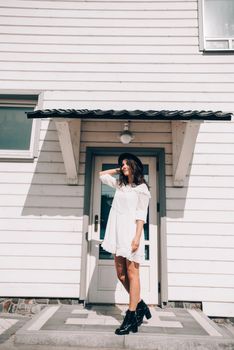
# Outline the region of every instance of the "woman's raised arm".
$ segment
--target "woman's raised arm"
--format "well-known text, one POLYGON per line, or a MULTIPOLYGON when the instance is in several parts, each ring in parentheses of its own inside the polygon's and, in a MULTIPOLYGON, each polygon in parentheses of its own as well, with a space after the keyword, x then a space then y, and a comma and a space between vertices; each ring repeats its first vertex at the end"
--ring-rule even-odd
POLYGON ((120 168, 112 168, 114 169, 110 169, 102 171, 99 172, 99 176, 101 176, 107 174, 112 175, 119 174, 120 170, 120 168))

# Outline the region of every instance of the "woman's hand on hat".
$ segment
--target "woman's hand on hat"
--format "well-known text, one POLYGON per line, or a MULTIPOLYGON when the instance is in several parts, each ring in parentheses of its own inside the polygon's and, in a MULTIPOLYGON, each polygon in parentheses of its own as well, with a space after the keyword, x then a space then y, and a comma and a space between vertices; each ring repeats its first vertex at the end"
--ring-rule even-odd
POLYGON ((120 172, 120 168, 112 168, 114 169, 109 169, 102 171, 99 172, 99 176, 107 174, 112 175, 119 174, 120 172))

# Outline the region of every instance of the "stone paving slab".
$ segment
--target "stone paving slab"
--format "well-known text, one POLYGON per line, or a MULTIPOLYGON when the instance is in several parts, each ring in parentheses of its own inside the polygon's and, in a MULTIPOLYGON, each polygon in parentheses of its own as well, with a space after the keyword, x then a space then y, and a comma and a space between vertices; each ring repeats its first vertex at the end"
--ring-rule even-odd
POLYGON ((15 333, 15 344, 34 344, 59 346, 72 346, 92 348, 99 348, 158 349, 163 350, 176 349, 185 350, 195 349, 195 344, 201 350, 203 345, 210 346, 203 349, 219 349, 222 345, 226 350, 234 349, 234 334, 216 324, 199 310, 174 308, 161 309, 158 307, 151 307, 152 318, 144 322, 136 334, 130 333, 129 335, 121 336, 115 335, 114 331, 122 321, 127 306, 109 306, 95 305, 85 308, 81 308, 74 305, 59 305, 47 307, 15 333))
POLYGON ((4 343, 7 339, 8 339, 30 319, 31 318, 27 317, 24 316, 6 313, 1 313, 0 316, 0 344, 4 343))

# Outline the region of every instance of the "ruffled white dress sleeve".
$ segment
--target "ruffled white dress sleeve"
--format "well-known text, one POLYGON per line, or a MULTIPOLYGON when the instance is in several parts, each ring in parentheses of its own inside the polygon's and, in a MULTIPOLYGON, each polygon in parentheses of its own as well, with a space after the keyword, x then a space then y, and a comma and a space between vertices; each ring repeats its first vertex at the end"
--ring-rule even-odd
POLYGON ((137 220, 141 220, 145 223, 147 219, 147 216, 149 201, 151 197, 150 193, 146 184, 143 184, 133 187, 129 185, 119 187, 118 180, 109 174, 100 175, 100 179, 103 183, 116 189, 107 223, 105 235, 102 245, 103 249, 117 256, 122 256, 131 261, 142 263, 144 260, 145 251, 144 244, 144 232, 142 232, 139 247, 133 254, 131 251, 131 244, 136 232, 136 226, 137 220))
POLYGON ((111 187, 116 188, 117 186, 117 179, 112 176, 109 174, 103 174, 105 175, 100 175, 100 179, 102 182, 103 183, 111 187))
POLYGON ((137 186, 136 190, 138 193, 138 198, 136 210, 136 220, 143 220, 145 224, 146 222, 147 214, 148 210, 149 200, 151 196, 149 191, 146 185, 144 184, 137 186))

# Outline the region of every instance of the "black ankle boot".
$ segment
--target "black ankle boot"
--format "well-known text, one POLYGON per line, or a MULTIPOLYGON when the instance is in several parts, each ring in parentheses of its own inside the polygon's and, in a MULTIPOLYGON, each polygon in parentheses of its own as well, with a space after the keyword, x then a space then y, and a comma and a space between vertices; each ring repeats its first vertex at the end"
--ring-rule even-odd
POLYGON ((129 334, 130 330, 131 331, 135 334, 138 330, 136 314, 136 312, 134 311, 127 310, 126 314, 123 321, 121 325, 118 329, 115 330, 115 334, 120 335, 129 334))
POLYGON ((150 319, 152 316, 149 308, 142 299, 138 304, 136 309, 137 325, 140 326, 143 322, 144 315, 147 319, 150 319))

